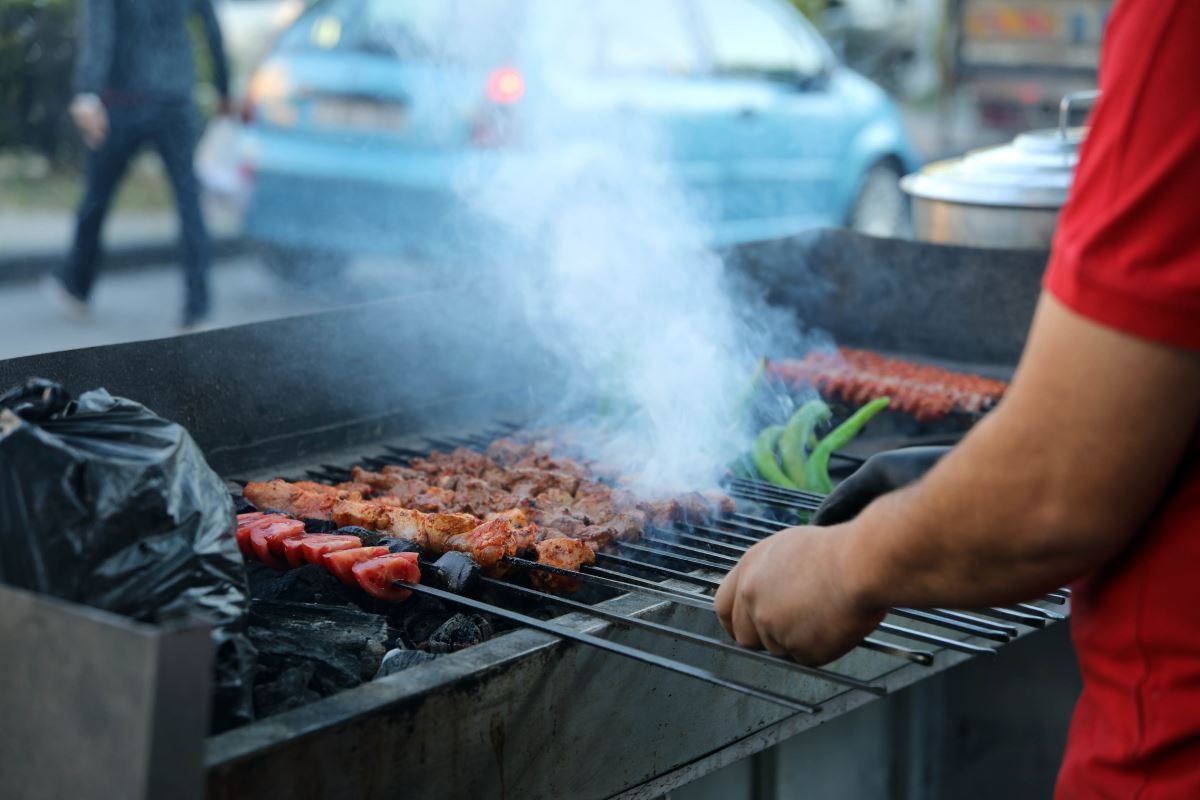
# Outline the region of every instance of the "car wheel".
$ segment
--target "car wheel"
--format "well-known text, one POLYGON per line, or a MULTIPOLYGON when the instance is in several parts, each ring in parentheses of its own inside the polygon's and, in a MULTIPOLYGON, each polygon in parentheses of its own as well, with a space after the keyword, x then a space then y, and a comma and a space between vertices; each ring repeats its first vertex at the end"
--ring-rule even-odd
POLYGON ((349 263, 349 257, 343 254, 326 251, 316 251, 311 249, 276 245, 259 246, 259 254, 266 269, 276 277, 289 284, 300 286, 316 286, 327 285, 338 281, 343 275, 349 263))
POLYGON ((848 226, 854 231, 872 236, 892 238, 912 238, 911 210, 908 198, 901 189, 899 184, 901 173, 892 163, 880 162, 871 167, 866 174, 850 214, 848 226))

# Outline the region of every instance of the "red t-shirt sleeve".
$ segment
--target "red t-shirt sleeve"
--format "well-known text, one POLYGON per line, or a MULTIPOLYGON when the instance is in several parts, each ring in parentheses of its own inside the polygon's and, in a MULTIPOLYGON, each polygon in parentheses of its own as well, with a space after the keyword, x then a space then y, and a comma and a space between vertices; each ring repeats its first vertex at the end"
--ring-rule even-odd
POLYGON ((1060 219, 1044 287, 1069 308, 1100 323, 1140 337, 1200 351, 1200 0, 1156 0, 1144 2, 1125 0, 1115 7, 1108 25, 1102 57, 1100 84, 1102 94, 1094 110, 1073 186, 1060 219))

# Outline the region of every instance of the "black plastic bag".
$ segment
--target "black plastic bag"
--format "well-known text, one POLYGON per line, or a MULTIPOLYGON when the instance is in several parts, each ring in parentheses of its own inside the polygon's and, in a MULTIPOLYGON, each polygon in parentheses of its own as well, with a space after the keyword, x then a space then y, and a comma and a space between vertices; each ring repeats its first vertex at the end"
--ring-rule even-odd
POLYGON ((0 396, 0 581, 154 624, 188 614, 206 615, 216 626, 218 696, 214 726, 220 729, 251 717, 249 674, 254 662, 254 648, 244 634, 248 595, 245 571, 233 534, 235 523, 232 501, 222 480, 215 474, 186 430, 130 400, 112 397, 104 388, 86 392, 75 401, 59 384, 35 379, 0 396))

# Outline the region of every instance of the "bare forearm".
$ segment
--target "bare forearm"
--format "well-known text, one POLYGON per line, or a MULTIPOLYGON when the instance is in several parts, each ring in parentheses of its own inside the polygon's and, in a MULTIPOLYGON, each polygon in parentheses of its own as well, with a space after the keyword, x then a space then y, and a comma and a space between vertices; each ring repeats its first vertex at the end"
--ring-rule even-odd
POLYGON ((921 481, 904 490, 878 499, 839 532, 839 554, 847 579, 870 605, 977 606, 1027 599, 1103 564, 1124 548, 1159 501, 1195 431, 1200 411, 1200 361, 1195 355, 1127 337, 1077 317, 1048 298, 1041 305, 1022 364, 1005 401, 921 481))

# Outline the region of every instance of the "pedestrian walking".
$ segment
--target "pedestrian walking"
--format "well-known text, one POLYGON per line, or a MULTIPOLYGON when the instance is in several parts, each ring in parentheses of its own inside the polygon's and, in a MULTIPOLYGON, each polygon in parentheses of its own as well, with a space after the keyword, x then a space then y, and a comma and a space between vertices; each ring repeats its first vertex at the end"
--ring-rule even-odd
POLYGON ((212 247, 202 214, 193 157, 201 132, 201 121, 192 96, 197 75, 187 23, 195 15, 202 22, 213 67, 213 79, 221 98, 220 113, 229 113, 228 70, 220 29, 210 0, 81 0, 80 41, 71 114, 88 149, 83 197, 79 205, 72 247, 60 269, 46 283, 61 307, 77 316, 85 315, 101 255, 100 235, 111 201, 133 157, 146 145, 152 145, 160 156, 173 191, 180 221, 186 297, 182 317, 183 328, 193 327, 205 319, 210 309, 207 274, 212 258, 212 247))

